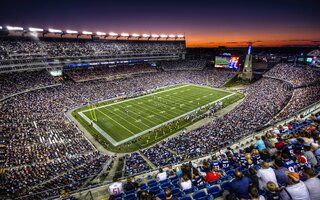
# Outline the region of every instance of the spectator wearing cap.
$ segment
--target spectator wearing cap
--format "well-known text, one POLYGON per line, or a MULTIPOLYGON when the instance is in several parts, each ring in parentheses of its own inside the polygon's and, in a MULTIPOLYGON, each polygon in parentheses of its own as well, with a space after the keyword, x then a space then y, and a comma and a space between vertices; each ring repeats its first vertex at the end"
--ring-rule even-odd
POLYGON ((280 195, 283 200, 292 200, 290 199, 299 200, 310 200, 310 197, 309 192, 306 185, 301 181, 300 180, 300 175, 294 172, 290 172, 288 173, 289 185, 285 188, 283 189, 280 195))
POLYGON ((275 173, 272 168, 270 168, 269 164, 267 162, 263 162, 261 165, 261 169, 259 169, 257 175, 259 178, 259 186, 260 190, 264 190, 266 187, 267 182, 271 181, 275 183, 276 183, 277 187, 278 186, 276 177, 275 173))
POLYGON ((316 177, 315 176, 314 170, 311 168, 306 168, 305 170, 304 168, 303 175, 308 179, 304 182, 308 190, 310 195, 310 199, 313 200, 319 200, 320 198, 320 179, 316 177))
POLYGON ((251 185, 251 180, 247 177, 243 175, 243 174, 240 170, 236 169, 235 171, 234 169, 234 174, 235 178, 234 180, 230 182, 229 189, 230 187, 230 193, 234 194, 236 197, 241 198, 248 199, 250 198, 248 190, 249 188, 250 183, 251 185))

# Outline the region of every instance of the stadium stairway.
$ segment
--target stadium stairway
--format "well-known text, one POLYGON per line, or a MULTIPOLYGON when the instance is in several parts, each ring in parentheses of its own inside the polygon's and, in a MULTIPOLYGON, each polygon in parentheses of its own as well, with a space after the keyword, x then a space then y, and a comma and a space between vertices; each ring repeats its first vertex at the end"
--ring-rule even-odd
POLYGON ((108 175, 106 179, 107 181, 111 181, 113 180, 113 176, 114 176, 117 170, 119 164, 119 160, 120 156, 118 156, 114 158, 113 164, 111 169, 110 170, 108 175))
POLYGON ((147 163, 152 169, 157 169, 157 167, 145 156, 140 152, 137 152, 147 163))

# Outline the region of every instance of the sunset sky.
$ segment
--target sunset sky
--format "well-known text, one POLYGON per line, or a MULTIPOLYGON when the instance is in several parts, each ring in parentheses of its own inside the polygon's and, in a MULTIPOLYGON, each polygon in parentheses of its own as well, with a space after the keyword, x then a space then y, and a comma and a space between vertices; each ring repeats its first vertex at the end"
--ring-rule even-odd
POLYGON ((83 31, 125 32, 131 33, 186 34, 187 47, 214 47, 222 45, 233 47, 240 46, 246 46, 248 42, 253 42, 255 46, 284 46, 307 45, 320 45, 320 0, 270 0, 266 1, 258 0, 233 0, 225 1, 205 0, 181 1, 167 0, 155 1, 93 0, 89 1, 79 0, 55 0, 49 1, 41 0, 1 0, 0 13, 0 26, 11 25, 29 27, 69 29, 83 31))

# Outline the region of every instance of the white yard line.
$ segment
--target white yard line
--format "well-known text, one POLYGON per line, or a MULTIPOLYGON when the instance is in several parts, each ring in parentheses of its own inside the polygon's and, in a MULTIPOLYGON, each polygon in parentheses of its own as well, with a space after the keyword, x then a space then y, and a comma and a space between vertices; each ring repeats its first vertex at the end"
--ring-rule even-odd
MULTIPOLYGON (((205 105, 203 105, 193 110, 176 117, 158 125, 151 128, 143 131, 137 134, 135 134, 124 126, 106 115, 109 118, 113 121, 120 125, 122 127, 129 131, 129 132, 134 135, 123 140, 117 142, 109 135, 87 117, 82 113, 84 112, 79 112, 79 115, 83 117, 89 124, 92 123, 94 128, 102 135, 107 139, 115 146, 117 146, 127 142, 144 134, 154 130, 171 122, 181 118, 190 114, 201 109, 201 107, 204 107, 210 105, 227 98, 237 93, 232 92, 228 92, 232 94, 230 94, 224 97, 209 103, 205 105)), ((102 106, 105 107, 107 106, 102 106)))
MULTIPOLYGON (((139 97, 132 98, 118 102, 112 103, 110 104, 97 107, 93 108, 96 109, 106 107, 113 106, 111 105, 119 104, 125 102, 134 100, 142 98, 149 96, 152 96, 153 95, 162 93, 174 90, 189 86, 192 86, 190 85, 184 85, 182 86, 181 86, 173 88, 166 90, 153 93, 147 94, 148 95, 143 95, 139 97)), ((88 109, 81 112, 86 112, 91 110, 92 109, 88 109)))

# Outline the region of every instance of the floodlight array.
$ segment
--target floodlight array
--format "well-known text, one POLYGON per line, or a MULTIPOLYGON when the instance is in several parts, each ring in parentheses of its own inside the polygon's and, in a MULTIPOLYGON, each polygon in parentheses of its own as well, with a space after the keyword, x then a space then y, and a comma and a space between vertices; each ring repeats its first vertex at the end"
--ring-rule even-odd
POLYGON ((44 30, 40 28, 34 28, 30 27, 28 28, 30 32, 43 32, 44 30))
POLYGON ((71 34, 78 34, 78 31, 70 30, 66 30, 66 33, 71 34))
POLYGON ((66 34, 71 34, 86 35, 92 35, 110 37, 124 37, 131 38, 129 37, 138 38, 151 38, 160 39, 158 38, 165 39, 177 39, 185 38, 185 36, 181 34, 176 35, 172 34, 168 35, 164 34, 158 35, 160 34, 149 34, 145 33, 143 34, 133 33, 131 34, 124 32, 120 34, 114 32, 110 32, 108 33, 97 31, 99 32, 94 33, 90 31, 84 31, 80 32, 73 30, 65 30, 65 31, 58 29, 51 28, 47 29, 37 28, 30 27, 25 29, 23 27, 9 26, 0 26, 0 30, 3 30, 4 28, 9 31, 37 32, 49 33, 66 34))

